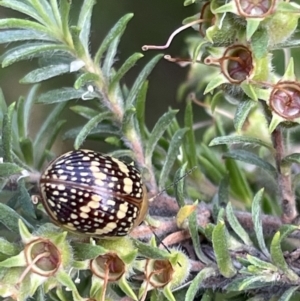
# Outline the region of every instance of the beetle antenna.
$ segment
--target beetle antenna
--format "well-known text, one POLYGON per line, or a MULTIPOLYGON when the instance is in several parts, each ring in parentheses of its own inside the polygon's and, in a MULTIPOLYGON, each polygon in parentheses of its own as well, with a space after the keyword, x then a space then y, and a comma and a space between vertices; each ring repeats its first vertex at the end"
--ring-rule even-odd
POLYGON ((196 166, 194 166, 183 175, 174 182, 162 190, 154 196, 148 200, 150 201, 148 202, 151 202, 159 196, 165 192, 170 188, 177 185, 177 183, 193 172, 196 168, 199 168, 196 166))

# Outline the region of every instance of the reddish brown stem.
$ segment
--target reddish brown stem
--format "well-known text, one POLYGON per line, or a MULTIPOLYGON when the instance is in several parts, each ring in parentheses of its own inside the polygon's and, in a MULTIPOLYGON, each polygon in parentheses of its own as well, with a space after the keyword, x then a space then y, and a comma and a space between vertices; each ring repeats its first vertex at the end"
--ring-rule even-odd
POLYGON ((272 136, 273 145, 276 152, 275 157, 277 173, 277 180, 280 198, 282 209, 282 221, 285 223, 291 223, 298 215, 296 207, 296 203, 295 196, 292 190, 292 185, 290 169, 287 170, 282 168, 281 162, 285 155, 284 144, 284 139, 282 131, 279 127, 273 131, 272 136))

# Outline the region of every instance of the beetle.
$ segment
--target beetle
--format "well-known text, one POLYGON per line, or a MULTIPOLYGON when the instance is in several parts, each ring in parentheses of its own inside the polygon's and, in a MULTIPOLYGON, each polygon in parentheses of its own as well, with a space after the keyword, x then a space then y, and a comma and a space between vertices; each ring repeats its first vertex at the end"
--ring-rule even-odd
POLYGON ((144 220, 148 210, 148 200, 146 187, 143 183, 140 172, 132 165, 113 157, 91 150, 81 149, 68 152, 60 156, 50 163, 41 176, 39 183, 39 187, 43 206, 53 222, 57 225, 71 232, 77 233, 83 233, 89 236, 96 237, 105 237, 109 238, 125 236, 130 233, 130 231, 144 220))

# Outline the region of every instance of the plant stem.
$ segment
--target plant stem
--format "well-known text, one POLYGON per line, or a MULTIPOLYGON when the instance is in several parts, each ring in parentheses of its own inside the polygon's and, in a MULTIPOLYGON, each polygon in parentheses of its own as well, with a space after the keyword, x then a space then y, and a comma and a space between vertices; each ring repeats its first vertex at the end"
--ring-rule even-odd
POLYGON ((295 196, 292 190, 292 186, 290 168, 286 169, 282 167, 281 162, 285 155, 284 142, 284 137, 281 128, 276 128, 272 134, 272 140, 275 151, 276 149, 275 158, 277 173, 277 180, 280 197, 281 204, 282 208, 282 221, 285 223, 290 223, 297 217, 298 213, 296 207, 296 203, 295 196))

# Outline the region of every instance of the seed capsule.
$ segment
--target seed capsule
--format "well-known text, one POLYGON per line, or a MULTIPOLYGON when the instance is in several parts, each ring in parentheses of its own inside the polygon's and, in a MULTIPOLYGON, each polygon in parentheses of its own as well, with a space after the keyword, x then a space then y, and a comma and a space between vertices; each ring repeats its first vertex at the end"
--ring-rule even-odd
POLYGON ((114 237, 127 235, 132 229, 143 221, 148 209, 148 200, 145 186, 142 181, 140 173, 135 167, 115 158, 90 150, 74 150, 62 155, 50 163, 42 175, 39 184, 42 198, 42 202, 47 212, 54 223, 72 232, 79 233, 83 233, 90 236, 99 237, 114 237))

